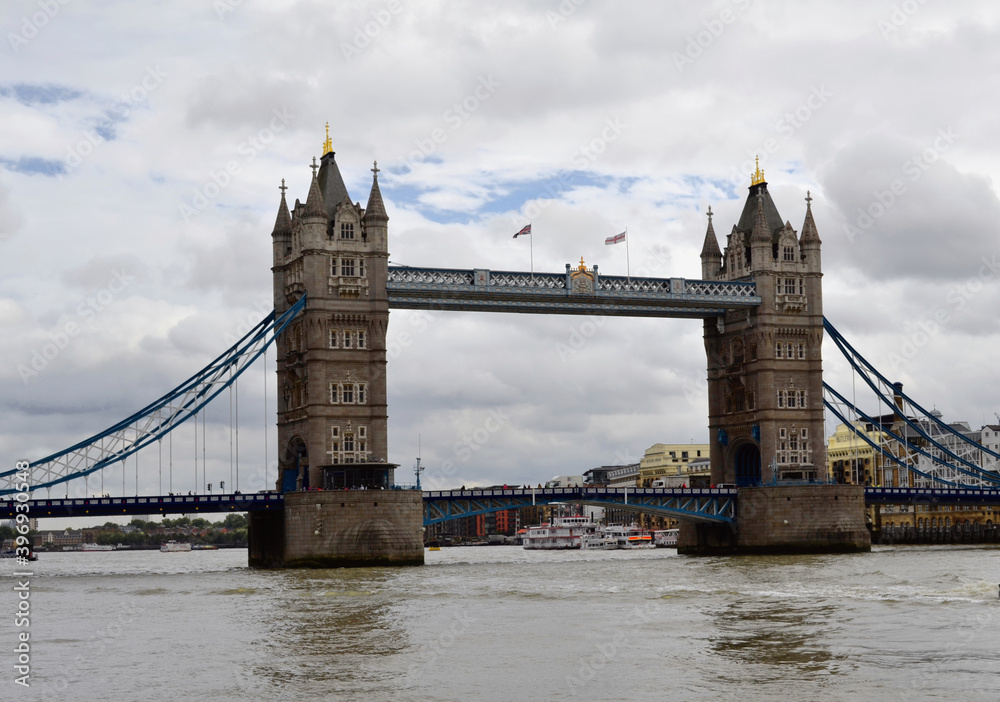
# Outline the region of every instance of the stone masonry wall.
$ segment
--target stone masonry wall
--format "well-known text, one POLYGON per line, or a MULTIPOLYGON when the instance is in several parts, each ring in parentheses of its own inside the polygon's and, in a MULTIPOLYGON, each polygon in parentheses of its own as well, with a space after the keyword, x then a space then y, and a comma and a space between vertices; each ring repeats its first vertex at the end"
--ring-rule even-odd
POLYGON ((353 490, 349 491, 314 491, 285 493, 284 567, 356 567, 386 565, 422 565, 424 561, 422 492, 413 490, 353 490))
POLYGON ((870 535, 865 523, 864 487, 851 485, 791 485, 750 488, 740 488, 738 497, 737 549, 739 553, 824 553, 869 551, 871 546, 870 535))

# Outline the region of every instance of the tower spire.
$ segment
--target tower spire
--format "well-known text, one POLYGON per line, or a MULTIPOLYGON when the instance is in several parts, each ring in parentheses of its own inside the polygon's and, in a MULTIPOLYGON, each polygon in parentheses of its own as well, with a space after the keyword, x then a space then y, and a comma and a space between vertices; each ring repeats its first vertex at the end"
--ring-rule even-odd
POLYGON ((304 217, 316 216, 327 217, 327 213, 316 171, 318 167, 314 156, 312 165, 313 175, 309 192, 303 213, 304 217))
POLYGON ((330 153, 333 153, 332 145, 332 141, 329 134, 329 121, 326 124, 326 137, 323 146, 322 156, 325 156, 330 153))
POLYGON ((760 169, 759 164, 759 156, 755 157, 756 169, 751 179, 751 186, 758 185, 765 182, 764 172, 760 169))
POLYGON ((702 266, 702 274, 705 279, 712 279, 716 278, 721 267, 722 255, 717 239, 712 220, 713 214, 710 205, 707 210, 708 224, 701 254, 702 266))
POLYGON ((771 241, 771 234, 767 222, 764 210, 764 200, 763 193, 758 191, 757 198, 755 218, 750 238, 751 244, 760 242, 770 245, 771 241))
POLYGON ((373 181, 363 220, 366 225, 370 223, 386 223, 389 219, 386 212, 380 190, 377 178, 380 171, 377 166, 377 161, 374 161, 372 170, 373 176, 373 181))
POLYGON ((285 179, 282 179, 279 189, 281 192, 281 197, 278 211, 274 227, 272 231, 272 235, 291 231, 291 220, 285 197, 285 192, 287 188, 285 185, 285 179))
POLYGON ((807 204, 807 209, 800 239, 800 243, 813 243, 817 244, 821 243, 811 210, 811 202, 812 200, 810 191, 807 191, 807 195, 805 199, 807 204))

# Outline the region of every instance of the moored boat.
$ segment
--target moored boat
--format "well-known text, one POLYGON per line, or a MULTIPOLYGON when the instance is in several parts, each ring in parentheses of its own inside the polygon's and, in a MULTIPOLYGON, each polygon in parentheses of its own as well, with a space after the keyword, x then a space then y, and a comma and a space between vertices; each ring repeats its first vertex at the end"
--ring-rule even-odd
POLYGON ((654 531, 653 534, 653 541, 655 546, 659 548, 676 548, 678 540, 679 529, 673 528, 675 529, 669 529, 654 531))
POLYGON ((635 525, 612 525, 605 528, 604 532, 609 548, 625 549, 652 548, 654 547, 653 539, 651 533, 635 525), (614 546, 610 545, 613 541, 614 546))
POLYGON ((111 551, 115 550, 115 546, 108 544, 85 543, 81 545, 80 550, 88 552, 105 551, 111 551))
POLYGON ((528 527, 523 539, 523 548, 529 550, 547 550, 592 549, 603 548, 604 541, 596 526, 588 517, 555 517, 551 524, 544 524, 528 527))
POLYGON ((171 540, 161 545, 160 551, 165 553, 174 552, 188 552, 192 550, 192 545, 189 543, 181 543, 171 540))

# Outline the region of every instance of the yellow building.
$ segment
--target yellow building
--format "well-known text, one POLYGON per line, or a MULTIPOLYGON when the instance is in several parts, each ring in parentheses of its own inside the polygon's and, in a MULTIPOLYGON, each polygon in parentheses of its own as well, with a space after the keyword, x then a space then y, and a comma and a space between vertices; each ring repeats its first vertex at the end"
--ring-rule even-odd
MULTIPOLYGON (((699 459, 705 459, 709 457, 710 448, 709 444, 666 444, 658 443, 647 449, 639 465, 639 487, 651 487, 654 480, 665 479, 690 485, 687 477, 692 468, 692 463, 699 459)), ((698 461, 701 466, 704 461, 698 461)))
MULTIPOLYGON (((886 461, 886 467, 890 469, 884 476, 882 454, 861 438, 846 424, 839 424, 833 436, 829 436, 827 451, 828 473, 836 483, 877 486, 882 486, 891 481, 891 486, 898 486, 897 473, 890 461, 886 461)), ((877 431, 871 423, 856 421, 853 425, 878 446, 884 435, 882 431, 877 431)))

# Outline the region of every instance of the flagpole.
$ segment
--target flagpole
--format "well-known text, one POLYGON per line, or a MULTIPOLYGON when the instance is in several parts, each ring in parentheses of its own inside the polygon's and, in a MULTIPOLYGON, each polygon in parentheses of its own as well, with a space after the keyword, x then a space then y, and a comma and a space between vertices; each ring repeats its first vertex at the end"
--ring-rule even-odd
POLYGON ((629 250, 629 245, 627 233, 627 225, 625 231, 626 250, 627 256, 627 278, 630 282, 630 273, 629 250))
MULTIPOLYGON (((533 282, 533 228, 530 234, 529 232, 529 252, 530 260, 530 275, 533 282)), ((529 222, 529 226, 532 224, 529 222)))

